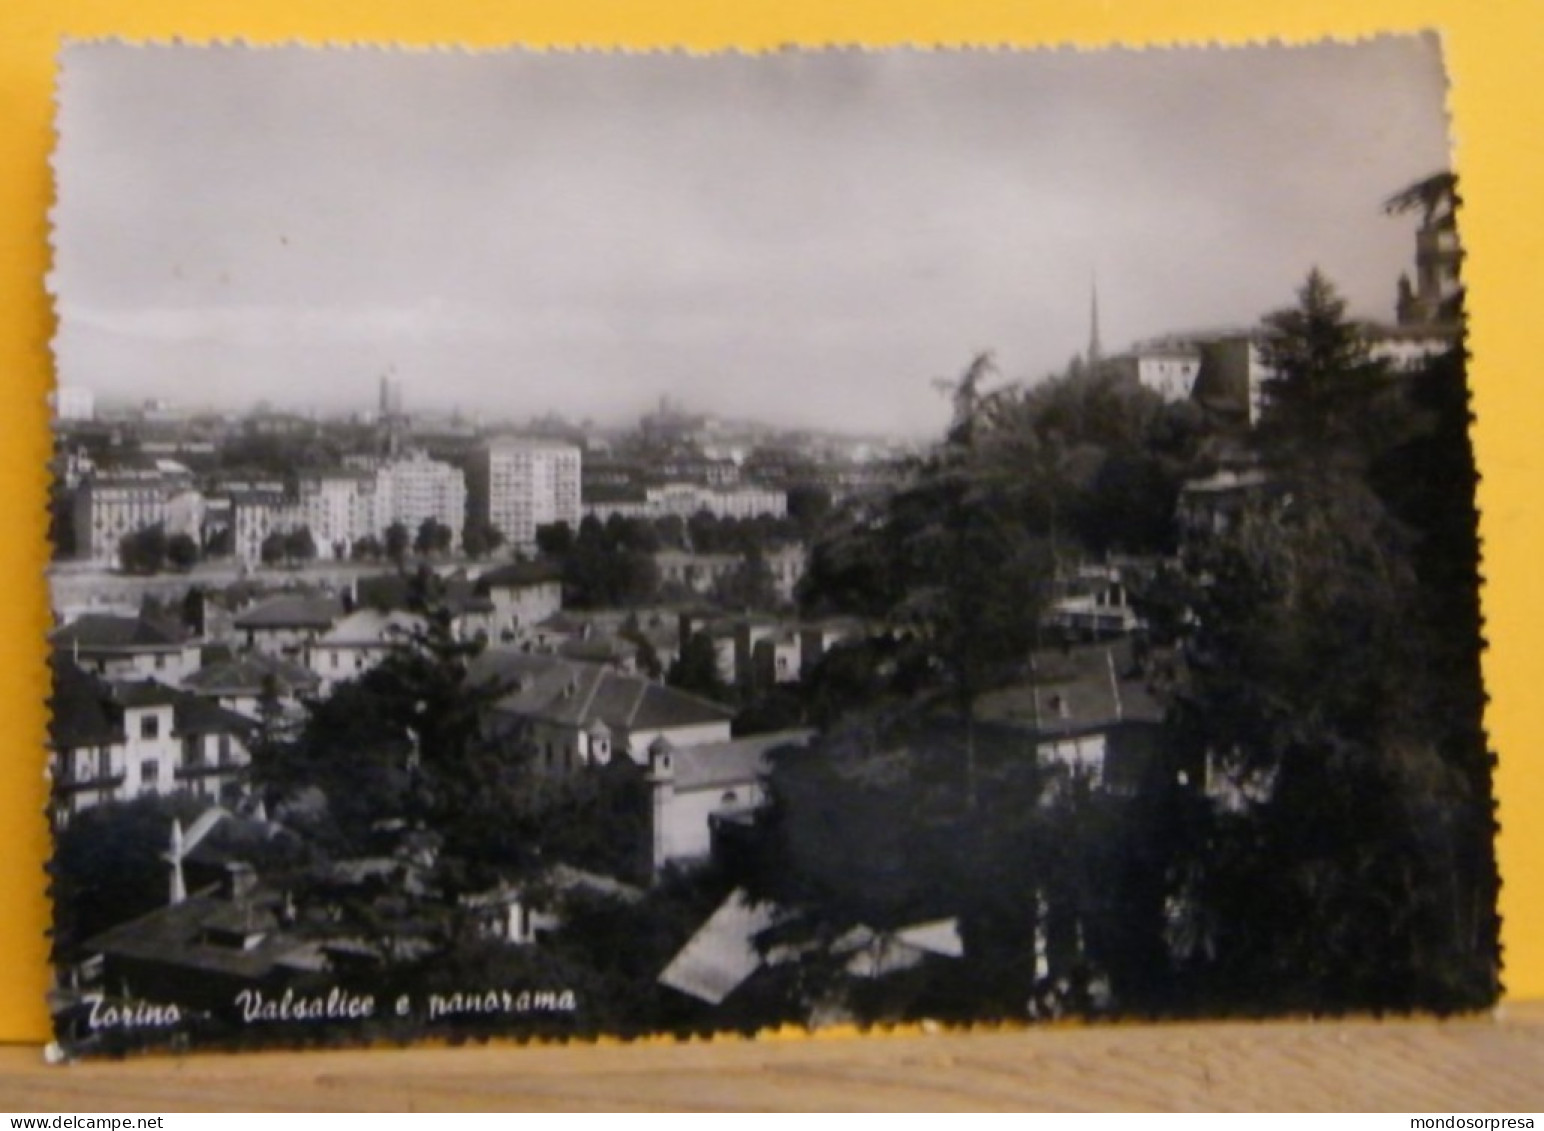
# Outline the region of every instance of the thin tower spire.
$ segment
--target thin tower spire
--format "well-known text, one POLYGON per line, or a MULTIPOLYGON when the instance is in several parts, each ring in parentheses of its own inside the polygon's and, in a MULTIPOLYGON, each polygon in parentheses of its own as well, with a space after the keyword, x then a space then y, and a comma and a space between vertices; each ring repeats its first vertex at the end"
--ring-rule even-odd
POLYGON ((1102 360, 1102 349, 1100 337, 1099 302, 1097 283, 1097 278, 1095 274, 1091 287, 1091 302, 1090 337, 1086 360, 1088 368, 1092 369, 1097 367, 1102 360))

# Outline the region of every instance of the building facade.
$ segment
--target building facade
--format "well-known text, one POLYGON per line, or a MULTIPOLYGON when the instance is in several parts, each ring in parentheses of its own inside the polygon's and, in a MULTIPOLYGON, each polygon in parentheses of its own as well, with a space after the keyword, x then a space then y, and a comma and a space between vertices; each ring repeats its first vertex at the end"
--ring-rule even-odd
POLYGON ((73 517, 77 555, 86 560, 114 566, 119 565, 119 546, 124 537, 154 526, 166 528, 171 517, 173 498, 191 489, 191 481, 187 476, 148 467, 96 472, 83 480, 75 495, 73 517))
POLYGON ((356 541, 368 535, 376 534, 381 527, 379 522, 375 476, 367 472, 340 470, 303 472, 296 481, 300 518, 312 534, 319 558, 325 560, 347 558, 356 541))
POLYGON ((1140 343, 1126 352, 1107 359, 1102 363, 1107 370, 1126 377, 1169 401, 1177 401, 1189 398, 1201 365, 1201 351, 1192 344, 1179 342, 1171 343, 1140 343))
POLYGON ((654 519, 673 516, 685 519, 705 511, 717 518, 741 519, 765 516, 782 517, 787 516, 787 491, 751 486, 719 488, 692 483, 674 482, 645 489, 641 498, 588 502, 583 506, 583 514, 604 521, 614 515, 625 518, 654 519))
POLYGON ((378 519, 384 517, 376 533, 395 523, 400 524, 413 536, 425 521, 431 520, 452 530, 452 545, 460 545, 466 515, 467 485, 463 472, 452 465, 431 459, 422 453, 413 453, 405 458, 392 461, 382 466, 377 473, 375 509, 378 519))
POLYGON ((473 453, 467 475, 468 517, 499 530, 511 546, 524 551, 535 549, 537 528, 563 521, 576 530, 581 519, 581 455, 579 447, 558 441, 531 439, 506 439, 493 442, 473 453))
POLYGON ((53 818, 60 827, 72 817, 99 804, 181 792, 208 798, 226 798, 241 787, 250 758, 249 743, 254 721, 211 702, 154 681, 111 681, 92 676, 65 658, 55 657, 49 738, 53 818))

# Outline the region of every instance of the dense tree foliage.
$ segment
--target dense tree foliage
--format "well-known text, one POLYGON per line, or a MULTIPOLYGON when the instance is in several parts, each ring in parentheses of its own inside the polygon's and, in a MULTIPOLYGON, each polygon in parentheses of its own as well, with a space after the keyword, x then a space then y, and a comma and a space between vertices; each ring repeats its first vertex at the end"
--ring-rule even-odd
POLYGON ((399 522, 392 522, 385 531, 383 545, 385 556, 394 563, 400 565, 404 561, 410 547, 411 536, 405 525, 399 522))
POLYGON ((207 558, 223 558, 231 556, 235 549, 234 532, 228 525, 219 527, 209 532, 204 541, 204 553, 207 558))
POLYGON ((719 669, 717 652, 713 638, 706 631, 692 633, 681 645, 679 655, 667 671, 667 681, 671 686, 720 702, 731 699, 731 692, 719 669))
POLYGON ((259 548, 260 559, 264 565, 277 565, 285 559, 288 546, 285 534, 279 531, 274 531, 265 536, 259 548))
POLYGON ((472 520, 465 525, 462 536, 462 548, 466 555, 474 559, 481 558, 498 551, 505 544, 505 536, 499 528, 482 520, 472 520))
POLYGON ((167 539, 166 550, 166 562, 176 570, 183 571, 191 569, 200 559, 198 543, 188 534, 179 532, 167 539))
POLYGON ((564 550, 558 561, 562 572, 566 602, 580 608, 637 607, 653 601, 658 588, 659 576, 653 555, 658 546, 649 524, 614 516, 604 523, 588 515, 580 525, 576 536, 570 539, 566 534, 566 525, 544 528, 548 532, 538 536, 550 550, 564 550))
POLYGON ((165 858, 174 818, 189 822, 205 807, 188 799, 152 797, 86 811, 57 833, 49 867, 54 913, 52 935, 54 954, 59 958, 73 958, 80 943, 108 928, 144 914, 167 902, 170 878, 165 858))
MULTIPOLYGON (((57 833, 49 868, 54 912, 52 940, 56 960, 73 961, 80 956, 79 946, 97 934, 166 905, 170 895, 170 870, 167 858, 174 820, 186 828, 210 807, 209 802, 183 794, 167 797, 150 795, 127 802, 98 806, 79 814, 57 833)), ((212 839, 223 842, 256 867, 272 874, 298 866, 311 857, 300 838, 249 826, 234 831, 228 826, 217 829, 212 839)))
POLYGON ((56 478, 50 483, 48 509, 49 530, 48 536, 53 560, 69 560, 77 555, 75 516, 75 489, 66 486, 61 479, 56 478))
MULTIPOLYGON (((1150 567, 1133 585, 1153 643, 1180 651, 1165 744, 1147 785, 1116 822, 1101 799, 1037 808, 1042 783, 1006 780, 990 748, 971 753, 971 695, 1014 674, 1037 637, 1035 584, 1058 564, 1112 549, 1162 552, 1179 546, 1172 517, 1180 484, 1212 469, 1207 424, 1187 405, 1170 406, 1092 366, 1029 389, 984 390, 989 370, 980 360, 953 388, 957 413, 948 438, 880 512, 855 513, 816 546, 801 597, 809 613, 851 612, 882 620, 892 633, 833 649, 808 680, 812 716, 826 728, 819 754, 781 761, 773 775, 776 866, 762 876, 770 891, 836 917, 829 930, 930 903, 912 884, 954 894, 931 902, 961 908, 970 969, 1029 994, 1027 941, 1041 916, 1023 892, 1042 891, 1051 918, 1076 908, 1092 966, 1112 976, 1120 1008, 1208 1012, 1471 1007, 1492 1000, 1497 982, 1490 764, 1481 727, 1477 552, 1462 351, 1456 350, 1406 377, 1375 361, 1331 284, 1314 272, 1293 306, 1265 319, 1259 350, 1272 374, 1250 456, 1266 477, 1222 530, 1188 540, 1174 564, 1150 567), (1018 892, 1000 907, 970 910, 966 875, 999 875, 991 890, 1018 892), (933 706, 949 704, 964 727, 947 738, 912 733, 933 706), (948 759, 976 768, 977 786, 961 795, 946 788, 948 759), (1117 904, 1091 909, 1078 893, 1096 890, 1117 904), (1017 796, 1016 817, 996 818, 997 801, 1017 796), (985 810, 959 828, 958 814, 970 801, 985 810), (883 907, 871 897, 901 883, 883 907)), ((895 990, 936 993, 938 981, 895 990)))
POLYGON ((313 535, 308 526, 301 526, 286 533, 284 546, 285 556, 288 561, 295 563, 303 563, 315 560, 319 551, 313 535))
POLYGON ((752 547, 736 565, 719 579, 712 592, 712 600, 723 608, 741 611, 771 611, 781 604, 772 570, 759 547, 752 547))
POLYGON ((1191 679, 1174 715, 1176 741, 1208 754, 1230 804, 1215 807, 1175 845, 1206 956, 1190 968, 1200 1007, 1273 1009, 1451 1009, 1483 1004, 1494 996, 1496 948, 1489 769, 1480 723, 1472 457, 1468 451, 1461 354, 1455 352, 1404 383, 1370 360, 1329 283, 1313 274, 1296 307, 1270 318, 1263 352, 1275 367, 1259 437, 1262 456, 1286 490, 1261 495, 1223 534, 1193 549, 1195 625, 1188 643, 1191 679), (1439 487, 1414 487, 1440 466, 1449 478, 1439 487))
POLYGON ((230 472, 253 472, 278 478, 288 477, 298 469, 336 467, 342 460, 343 450, 334 442, 322 437, 314 424, 308 424, 302 432, 287 434, 249 430, 243 434, 229 439, 220 446, 219 461, 221 468, 230 472))
POLYGON ((127 535, 120 540, 118 551, 121 568, 126 572, 140 574, 153 574, 163 569, 167 561, 168 549, 168 539, 163 525, 156 524, 127 535))
POLYGON ((414 537, 413 552, 422 556, 449 553, 454 537, 452 528, 430 516, 421 522, 414 537))

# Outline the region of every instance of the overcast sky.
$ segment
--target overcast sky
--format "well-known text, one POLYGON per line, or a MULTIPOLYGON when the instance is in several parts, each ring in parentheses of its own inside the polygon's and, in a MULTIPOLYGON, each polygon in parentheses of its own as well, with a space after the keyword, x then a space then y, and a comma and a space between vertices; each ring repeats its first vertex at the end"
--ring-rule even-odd
POLYGON ((1036 378, 1087 346, 1091 281, 1097 276, 1105 352, 1166 331, 1248 323, 1289 301, 1312 265, 1323 268, 1363 316, 1390 318, 1396 280, 1413 255, 1413 220, 1382 215, 1386 195, 1449 164, 1441 58, 1434 38, 1393 37, 1356 45, 1132 52, 788 53, 758 58, 71 45, 63 54, 55 273, 60 381, 114 399, 159 396, 194 405, 372 408, 383 372, 402 379, 407 407, 624 421, 665 393, 705 410, 858 431, 926 432, 942 427, 948 407, 932 385, 991 348, 1006 378, 1036 378))

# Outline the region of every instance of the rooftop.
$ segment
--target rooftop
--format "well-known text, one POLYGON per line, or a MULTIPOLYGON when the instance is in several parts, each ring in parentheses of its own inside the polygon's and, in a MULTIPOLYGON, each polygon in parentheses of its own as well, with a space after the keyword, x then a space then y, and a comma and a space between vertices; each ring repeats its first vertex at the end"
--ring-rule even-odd
POLYGON ((319 645, 341 647, 378 645, 398 641, 426 629, 427 623, 423 616, 400 610, 383 611, 373 608, 362 608, 345 616, 316 640, 319 645))
POLYGON ((248 734, 256 725, 251 719, 192 693, 178 690, 152 680, 107 682, 83 671, 70 660, 59 658, 53 663, 53 685, 50 700, 49 743, 58 750, 118 745, 127 740, 123 720, 125 710, 172 706, 174 736, 202 734, 248 734))
POLYGON ((675 784, 678 790, 702 789, 753 781, 768 769, 767 754, 774 749, 785 746, 806 745, 816 732, 806 729, 795 729, 674 749, 675 784))
POLYGON ((714 1006, 720 1004, 764 964, 755 944, 756 938, 776 922, 779 914, 775 905, 752 903, 743 891, 735 890, 676 955, 659 977, 659 983, 714 1006))
POLYGON ((52 663, 53 680, 49 703, 50 710, 49 739, 51 746, 59 750, 114 745, 125 741, 121 713, 113 709, 110 686, 57 654, 52 663))
POLYGON ((668 687, 600 665, 499 648, 487 650, 474 661, 470 679, 498 683, 511 689, 495 707, 501 713, 586 728, 597 719, 616 731, 655 730, 729 721, 735 712, 726 707, 668 687))
POLYGON ((151 679, 139 681, 118 681, 110 685, 112 698, 120 706, 126 708, 139 708, 172 705, 178 701, 180 693, 171 687, 151 679))
POLYGON ((265 978, 282 969, 317 970, 325 968, 320 945, 273 930, 272 912, 252 903, 238 904, 208 895, 196 895, 178 904, 163 907, 107 931, 87 941, 84 948, 95 953, 181 967, 189 970, 255 980, 265 978), (208 936, 211 929, 228 932, 234 927, 259 937, 254 945, 243 947, 211 941, 208 936))
POLYGON ((309 670, 288 660, 253 652, 211 662, 183 680, 183 687, 207 695, 258 695, 271 679, 280 695, 313 690, 319 685, 319 678, 309 670))
POLYGON ((485 571, 478 576, 475 583, 478 592, 485 593, 494 588, 510 588, 557 583, 561 582, 561 572, 558 567, 544 562, 514 562, 485 571))
POLYGON ((291 595, 273 599, 246 611, 235 618, 234 623, 238 629, 326 629, 343 617, 343 608, 336 598, 329 596, 305 595, 291 595))
MULTIPOLYGON (((356 604, 380 609, 399 610, 410 608, 414 595, 415 579, 400 573, 393 572, 360 577, 355 584, 356 604)), ((484 590, 469 580, 462 570, 431 584, 438 590, 436 599, 443 603, 453 616, 460 616, 470 613, 493 611, 494 606, 484 590)))
POLYGON ((558 654, 565 659, 601 663, 623 661, 636 655, 640 649, 637 644, 624 638, 609 635, 565 640, 558 645, 558 654))
POLYGON ((105 650, 131 652, 140 650, 180 648, 186 637, 179 627, 140 616, 133 617, 89 612, 53 634, 50 641, 57 650, 105 650))
POLYGON ((174 717, 173 734, 180 736, 211 734, 246 734, 256 729, 257 725, 252 719, 222 707, 210 700, 183 693, 174 700, 174 717))

